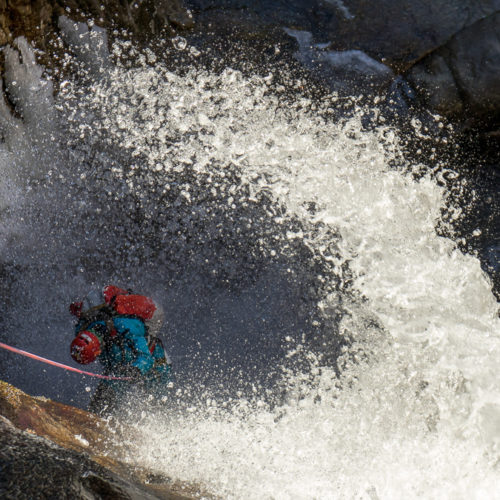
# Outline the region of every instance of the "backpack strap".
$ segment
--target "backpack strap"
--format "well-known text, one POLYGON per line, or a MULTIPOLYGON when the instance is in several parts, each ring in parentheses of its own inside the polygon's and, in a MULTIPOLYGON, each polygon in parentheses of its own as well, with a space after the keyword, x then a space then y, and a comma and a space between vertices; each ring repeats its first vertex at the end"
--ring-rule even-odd
POLYGON ((85 330, 93 323, 101 321, 105 323, 105 326, 101 325, 97 332, 101 337, 107 351, 110 349, 112 345, 117 345, 121 351, 122 361, 125 360, 124 339, 119 335, 117 333, 113 320, 117 315, 112 306, 112 304, 103 303, 84 312, 81 316, 83 323, 80 327, 80 331, 85 330))
POLYGON ((88 328, 93 322, 99 321, 103 321, 106 323, 113 318, 116 314, 111 306, 105 303, 99 305, 89 309, 81 313, 80 319, 81 323, 83 321, 82 325, 79 330, 84 330, 88 328))
MULTIPOLYGON (((118 335, 113 321, 115 317, 124 315, 117 312, 114 307, 116 296, 113 296, 109 303, 104 303, 87 310, 80 316, 81 325, 78 331, 86 330, 92 323, 99 322, 104 322, 105 326, 101 324, 98 333, 101 337, 107 351, 115 344, 120 349, 121 353, 122 363, 125 359, 125 343, 137 357, 138 352, 134 345, 130 340, 124 339, 122 335, 118 335)), ((152 355, 158 343, 166 353, 160 338, 151 336, 147 325, 143 318, 133 315, 125 315, 139 320, 144 324, 145 330, 145 336, 149 351, 152 355)), ((155 365, 166 363, 166 354, 164 357, 155 359, 155 365)))
POLYGON ((162 340, 158 337, 151 337, 151 342, 148 344, 151 355, 153 353, 157 345, 161 346, 164 355, 160 358, 154 358, 154 363, 153 368, 164 365, 172 365, 169 359, 166 351, 163 344, 162 340))

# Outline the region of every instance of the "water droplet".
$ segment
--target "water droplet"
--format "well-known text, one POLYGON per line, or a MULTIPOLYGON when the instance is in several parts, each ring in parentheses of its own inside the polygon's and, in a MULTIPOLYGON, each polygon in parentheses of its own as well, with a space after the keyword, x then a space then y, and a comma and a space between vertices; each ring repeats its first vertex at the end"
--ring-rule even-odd
POLYGON ((190 54, 196 57, 200 56, 201 52, 195 47, 191 46, 189 50, 190 54))
POLYGON ((177 36, 172 39, 172 43, 177 50, 185 50, 187 46, 187 42, 186 39, 180 36, 177 36))

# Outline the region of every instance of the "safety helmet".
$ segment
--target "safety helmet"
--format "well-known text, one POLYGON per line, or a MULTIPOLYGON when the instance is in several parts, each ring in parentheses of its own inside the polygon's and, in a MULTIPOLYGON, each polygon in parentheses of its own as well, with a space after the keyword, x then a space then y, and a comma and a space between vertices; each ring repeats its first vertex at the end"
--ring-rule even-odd
POLYGON ((81 364, 88 364, 94 361, 98 357, 101 352, 101 346, 99 338, 92 332, 84 330, 78 333, 71 343, 70 350, 71 355, 74 360, 81 364))

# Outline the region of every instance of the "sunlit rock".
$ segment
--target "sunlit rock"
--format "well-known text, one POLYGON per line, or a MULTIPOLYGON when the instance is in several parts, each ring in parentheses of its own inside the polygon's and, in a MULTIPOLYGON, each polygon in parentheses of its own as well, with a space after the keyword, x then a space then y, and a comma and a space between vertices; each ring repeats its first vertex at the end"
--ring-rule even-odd
POLYGON ((173 500, 192 497, 190 493, 181 494, 182 485, 166 485, 163 477, 163 484, 145 471, 136 470, 124 463, 128 449, 124 444, 130 437, 131 430, 119 425, 112 425, 85 411, 40 397, 33 397, 0 380, 0 495, 4 498, 82 498, 88 499, 99 498, 141 499, 167 498, 173 500), (146 484, 152 482, 158 483, 153 486, 146 484))

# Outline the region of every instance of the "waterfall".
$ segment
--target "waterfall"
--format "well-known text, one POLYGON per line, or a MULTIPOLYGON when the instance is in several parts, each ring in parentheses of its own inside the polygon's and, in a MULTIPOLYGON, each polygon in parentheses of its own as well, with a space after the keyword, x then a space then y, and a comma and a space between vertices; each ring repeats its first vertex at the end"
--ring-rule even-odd
MULTIPOLYGON (((164 335, 176 372, 169 405, 162 414, 140 413, 135 424, 140 437, 130 461, 193 483, 226 498, 495 498, 499 478, 500 402, 498 304, 477 258, 463 253, 454 240, 443 236, 436 228, 460 216, 461 208, 438 177, 454 173, 445 165, 412 163, 405 155, 398 131, 377 118, 378 108, 352 105, 350 115, 337 119, 338 97, 332 94, 319 101, 291 94, 269 77, 247 76, 229 68, 217 74, 194 67, 179 73, 161 63, 151 51, 139 51, 128 42, 114 44, 111 53, 73 50, 81 60, 80 75, 59 81, 59 92, 52 98, 52 82, 43 76, 26 41, 18 40, 18 49, 7 49, 5 90, 21 116, 14 116, 4 102, 1 108, 3 141, 0 147, 3 299, 2 338, 67 363, 72 324, 66 305, 91 287, 112 282, 149 293, 164 306, 167 319, 164 335), (118 62, 124 51, 134 56, 133 66, 118 62)), ((92 383, 75 376, 4 357, 6 378, 37 393, 84 405, 92 383)), ((63 22, 67 42, 78 49, 75 28, 87 42, 103 48, 105 32, 63 22)))

